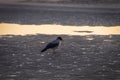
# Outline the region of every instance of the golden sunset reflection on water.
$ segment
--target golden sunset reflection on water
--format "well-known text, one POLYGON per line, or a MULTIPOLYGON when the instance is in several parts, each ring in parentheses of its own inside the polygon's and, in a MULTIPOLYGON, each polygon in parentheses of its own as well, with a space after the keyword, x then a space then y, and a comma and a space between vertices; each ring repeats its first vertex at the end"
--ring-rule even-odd
POLYGON ((106 26, 68 26, 60 25, 52 24, 36 25, 22 25, 18 24, 6 23, 1 23, 0 26, 0 35, 33 35, 40 34, 55 35, 120 35, 120 26, 110 26, 112 27, 106 26))

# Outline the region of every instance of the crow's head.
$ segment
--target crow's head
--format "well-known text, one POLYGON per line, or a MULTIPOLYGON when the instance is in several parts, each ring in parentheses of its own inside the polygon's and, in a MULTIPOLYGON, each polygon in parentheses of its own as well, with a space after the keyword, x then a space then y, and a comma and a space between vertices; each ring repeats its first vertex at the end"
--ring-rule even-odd
POLYGON ((63 41, 62 37, 57 37, 57 39, 63 41))

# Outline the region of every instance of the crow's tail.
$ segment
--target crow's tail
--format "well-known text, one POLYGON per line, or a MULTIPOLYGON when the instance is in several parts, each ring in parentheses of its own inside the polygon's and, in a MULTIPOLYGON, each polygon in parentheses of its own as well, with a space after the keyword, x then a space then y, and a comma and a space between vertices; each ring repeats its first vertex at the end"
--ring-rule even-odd
POLYGON ((47 50, 47 48, 44 48, 44 49, 40 51, 43 52, 47 50))

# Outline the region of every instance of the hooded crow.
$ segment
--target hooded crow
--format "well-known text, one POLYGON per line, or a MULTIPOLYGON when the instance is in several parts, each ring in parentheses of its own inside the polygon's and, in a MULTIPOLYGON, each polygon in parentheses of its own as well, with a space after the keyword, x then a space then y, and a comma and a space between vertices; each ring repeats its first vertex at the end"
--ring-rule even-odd
POLYGON ((57 37, 57 39, 52 41, 53 42, 48 43, 44 49, 40 51, 43 52, 49 49, 53 49, 53 52, 57 47, 58 49, 58 47, 63 39, 61 38, 63 37, 57 37))

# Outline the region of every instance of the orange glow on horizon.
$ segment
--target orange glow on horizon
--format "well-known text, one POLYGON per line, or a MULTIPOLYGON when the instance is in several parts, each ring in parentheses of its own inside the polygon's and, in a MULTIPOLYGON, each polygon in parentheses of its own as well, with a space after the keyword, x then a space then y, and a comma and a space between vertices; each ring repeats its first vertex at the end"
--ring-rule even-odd
POLYGON ((67 26, 59 25, 51 24, 47 25, 49 24, 41 25, 23 25, 17 24, 5 23, 1 23, 0 26, 0 35, 26 35, 31 34, 29 35, 41 34, 56 35, 120 35, 120 26, 104 27, 106 26, 67 26))

